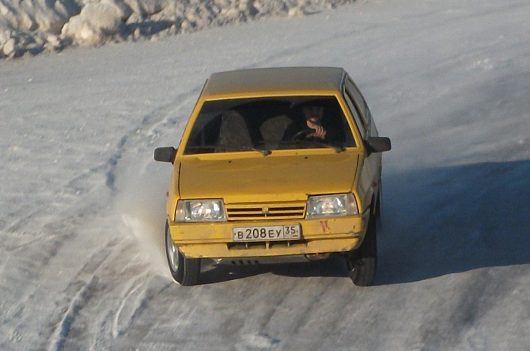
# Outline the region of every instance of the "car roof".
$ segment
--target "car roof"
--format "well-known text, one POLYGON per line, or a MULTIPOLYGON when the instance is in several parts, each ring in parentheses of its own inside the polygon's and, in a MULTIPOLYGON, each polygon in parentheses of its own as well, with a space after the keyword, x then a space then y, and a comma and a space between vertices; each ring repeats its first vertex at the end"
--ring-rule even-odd
POLYGON ((231 98, 251 96, 256 96, 277 95, 286 94, 291 95, 295 94, 308 95, 322 93, 332 93, 341 90, 343 78, 346 73, 343 68, 329 67, 280 67, 276 68, 262 68, 238 70, 223 72, 213 73, 207 81, 202 92, 202 96, 206 98, 231 98))

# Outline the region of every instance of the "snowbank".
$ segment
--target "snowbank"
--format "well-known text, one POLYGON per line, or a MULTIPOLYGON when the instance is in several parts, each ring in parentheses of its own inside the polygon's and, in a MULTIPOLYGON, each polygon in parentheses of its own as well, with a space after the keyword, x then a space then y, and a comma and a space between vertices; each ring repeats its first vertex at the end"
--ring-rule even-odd
POLYGON ((270 16, 298 16, 315 13, 327 8, 353 2, 354 0, 168 0, 30 0, 15 2, 11 0, 0 0, 0 58, 21 56, 25 54, 35 55, 43 51, 58 51, 69 45, 101 45, 109 41, 116 42, 128 40, 137 40, 143 37, 150 38, 167 35, 196 31, 207 27, 247 21, 270 16))

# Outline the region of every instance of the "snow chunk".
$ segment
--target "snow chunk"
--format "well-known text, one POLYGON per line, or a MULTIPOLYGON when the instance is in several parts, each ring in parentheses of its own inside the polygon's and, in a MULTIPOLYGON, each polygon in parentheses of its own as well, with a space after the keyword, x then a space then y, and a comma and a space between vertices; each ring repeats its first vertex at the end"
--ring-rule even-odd
POLYGON ((122 21, 121 20, 122 13, 118 7, 109 2, 102 3, 91 3, 85 6, 79 15, 72 17, 68 23, 63 27, 61 35, 73 38, 76 43, 88 45, 98 45, 104 43, 109 36, 118 33, 122 21))

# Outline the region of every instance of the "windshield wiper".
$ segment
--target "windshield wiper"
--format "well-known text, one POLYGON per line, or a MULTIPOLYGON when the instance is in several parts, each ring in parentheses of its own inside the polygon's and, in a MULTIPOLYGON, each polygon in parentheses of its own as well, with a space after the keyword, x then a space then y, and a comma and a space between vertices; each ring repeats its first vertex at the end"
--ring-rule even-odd
POLYGON ((211 149, 215 151, 221 150, 226 151, 224 150, 235 151, 256 151, 260 152, 263 156, 267 156, 271 154, 271 150, 267 149, 247 146, 233 146, 218 144, 214 144, 210 145, 206 144, 207 145, 197 145, 187 146, 185 150, 207 150, 211 149))
POLYGON ((311 140, 298 140, 296 141, 286 141, 280 142, 280 145, 297 146, 322 146, 334 149, 337 153, 338 153, 342 152, 346 150, 345 146, 341 144, 330 144, 323 142, 325 141, 311 140))

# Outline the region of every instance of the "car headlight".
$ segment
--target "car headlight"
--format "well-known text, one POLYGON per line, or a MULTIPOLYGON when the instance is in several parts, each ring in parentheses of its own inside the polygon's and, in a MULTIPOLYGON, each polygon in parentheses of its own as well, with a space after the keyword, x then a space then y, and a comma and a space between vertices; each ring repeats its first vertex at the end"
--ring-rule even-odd
POLYGON ((202 199, 198 200, 178 200, 175 216, 175 222, 197 222, 226 221, 226 217, 222 200, 209 200, 202 199))
POLYGON ((333 216, 341 216, 354 215, 358 214, 358 209, 356 201, 352 193, 347 194, 329 195, 311 196, 308 198, 306 215, 306 218, 313 218, 333 216))

